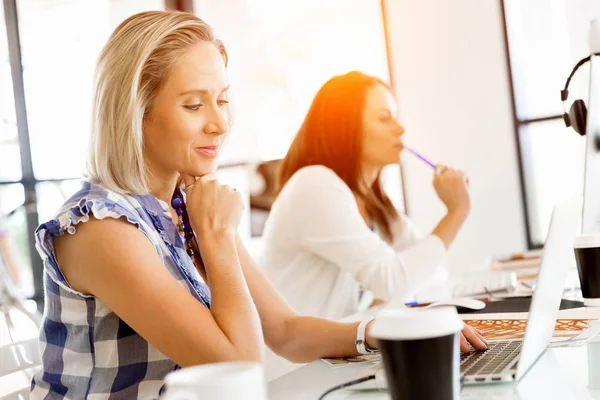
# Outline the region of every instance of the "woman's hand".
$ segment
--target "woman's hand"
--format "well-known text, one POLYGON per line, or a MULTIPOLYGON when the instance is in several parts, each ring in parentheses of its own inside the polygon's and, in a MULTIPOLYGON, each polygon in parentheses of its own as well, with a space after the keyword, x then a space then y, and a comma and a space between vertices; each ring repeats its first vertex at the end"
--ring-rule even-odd
POLYGON ((460 213, 468 214, 470 210, 470 196, 468 190, 468 179, 462 171, 451 169, 444 166, 437 166, 433 182, 433 185, 440 200, 444 203, 447 208, 449 213, 462 212, 460 213))
POLYGON ((192 227, 197 233, 201 232, 208 233, 222 233, 235 234, 239 225, 244 207, 243 200, 241 194, 234 189, 226 185, 222 185, 218 182, 213 174, 208 174, 196 179, 190 176, 183 176, 186 187, 186 191, 187 209, 192 227))
POLYGON ((465 324, 460 336, 460 346, 461 352, 466 353, 470 352, 469 342, 477 351, 483 351, 487 349, 487 342, 479 330, 470 326, 465 324))
POLYGON ((434 187, 440 199, 446 206, 448 210, 446 215, 440 222, 432 232, 432 234, 439 237, 442 241, 447 249, 450 247, 468 216, 470 211, 470 196, 468 192, 469 180, 462 171, 450 169, 444 166, 437 166, 435 176, 433 182, 434 187))
MULTIPOLYGON (((487 349, 487 342, 484 338, 480 331, 475 328, 469 326, 465 324, 463 329, 460 334, 460 348, 461 352, 466 353, 470 352, 469 342, 477 351, 483 351, 487 349)), ((379 348, 376 340, 370 333, 371 324, 375 321, 371 321, 367 327, 366 332, 366 340, 368 348, 379 348)))

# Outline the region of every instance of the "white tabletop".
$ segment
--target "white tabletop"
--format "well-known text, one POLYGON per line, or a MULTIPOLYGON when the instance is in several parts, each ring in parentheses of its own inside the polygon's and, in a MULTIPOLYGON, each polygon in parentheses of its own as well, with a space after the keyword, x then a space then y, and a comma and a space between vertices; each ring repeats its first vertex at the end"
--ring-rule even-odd
MULTIPOLYGON (((461 399, 492 399, 496 400, 513 399, 527 400, 532 399, 575 399, 579 400, 600 399, 600 336, 592 341, 578 347, 548 349, 522 380, 517 383, 474 386, 465 386, 461 394, 461 399)), ((269 400, 283 399, 294 400, 306 399, 315 400, 328 389, 341 383, 357 378, 366 369, 372 364, 357 364, 333 368, 321 361, 316 361, 279 378, 269 383, 269 400)), ((386 392, 360 392, 346 389, 329 394, 325 400, 344 399, 390 399, 386 392)))

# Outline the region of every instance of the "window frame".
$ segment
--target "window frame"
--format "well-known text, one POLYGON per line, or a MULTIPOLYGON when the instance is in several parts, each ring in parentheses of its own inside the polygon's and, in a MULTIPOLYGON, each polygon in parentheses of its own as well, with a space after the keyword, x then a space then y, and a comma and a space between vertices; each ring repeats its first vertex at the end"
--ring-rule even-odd
POLYGON ((505 0, 499 0, 502 17, 503 39, 505 50, 509 84, 509 92, 511 104, 511 111, 515 136, 516 148, 518 155, 520 187, 523 209, 524 223, 526 234, 528 249, 539 249, 543 247, 544 243, 534 241, 532 234, 531 218, 528 197, 524 165, 525 163, 525 155, 521 143, 521 130, 524 126, 563 119, 563 114, 550 115, 536 118, 520 118, 518 113, 516 100, 514 79, 513 75, 508 31, 506 13, 505 0))

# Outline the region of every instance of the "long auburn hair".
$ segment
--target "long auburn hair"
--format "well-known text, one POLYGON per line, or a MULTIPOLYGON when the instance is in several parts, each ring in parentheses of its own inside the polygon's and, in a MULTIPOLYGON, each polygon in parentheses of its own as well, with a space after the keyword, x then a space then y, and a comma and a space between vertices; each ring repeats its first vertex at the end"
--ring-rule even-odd
POLYGON ((278 176, 278 191, 280 191, 290 178, 303 167, 314 165, 322 165, 332 170, 347 184, 354 194, 364 202, 368 215, 388 242, 393 239, 389 221, 399 218, 398 212, 389 198, 382 189, 379 174, 371 187, 366 184, 360 162, 363 144, 362 119, 368 89, 376 85, 383 85, 389 89, 388 85, 378 78, 356 71, 352 71, 343 75, 335 76, 323 85, 316 95, 302 124, 285 157, 280 164, 278 176))

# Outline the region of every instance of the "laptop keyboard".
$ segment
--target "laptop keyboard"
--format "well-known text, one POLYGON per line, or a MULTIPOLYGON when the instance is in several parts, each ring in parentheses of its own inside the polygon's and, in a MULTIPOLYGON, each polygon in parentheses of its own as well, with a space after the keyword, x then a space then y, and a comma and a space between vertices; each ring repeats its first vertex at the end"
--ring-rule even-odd
POLYGON ((474 351, 467 353, 461 353, 460 365, 461 376, 468 375, 489 375, 501 373, 507 366, 511 364, 520 353, 522 341, 504 341, 489 343, 487 350, 482 352, 474 351))

